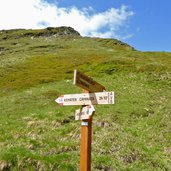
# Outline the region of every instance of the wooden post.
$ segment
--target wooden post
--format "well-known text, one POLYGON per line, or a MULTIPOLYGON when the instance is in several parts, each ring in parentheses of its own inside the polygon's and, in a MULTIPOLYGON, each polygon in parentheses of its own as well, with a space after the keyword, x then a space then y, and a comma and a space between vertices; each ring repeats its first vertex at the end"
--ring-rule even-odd
MULTIPOLYGON (((92 118, 93 114, 90 119, 82 120, 81 123, 81 139, 80 156, 80 171, 91 171, 91 147, 92 137, 91 139, 92 133, 92 118)), ((83 90, 84 93, 88 93, 88 91, 87 90, 83 90)))
POLYGON ((82 124, 81 127, 81 141, 80 158, 80 171, 91 171, 91 144, 92 138, 91 140, 92 128, 92 118, 88 120, 84 120, 80 123, 82 124))

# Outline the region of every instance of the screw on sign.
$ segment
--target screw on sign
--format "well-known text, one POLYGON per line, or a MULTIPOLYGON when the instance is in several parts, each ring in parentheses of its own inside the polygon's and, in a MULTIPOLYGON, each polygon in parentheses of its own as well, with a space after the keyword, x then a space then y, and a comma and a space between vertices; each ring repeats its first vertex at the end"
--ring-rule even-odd
POLYGON ((114 104, 114 92, 106 92, 104 86, 98 83, 88 76, 76 70, 74 72, 74 85, 76 85, 82 88, 83 88, 84 93, 78 94, 71 94, 63 95, 59 97, 55 100, 59 105, 63 106, 78 105, 82 106, 81 109, 76 110, 75 113, 75 120, 81 120, 81 136, 80 157, 80 171, 91 171, 91 150, 92 120, 93 115, 95 112, 95 110, 93 105, 110 104, 114 104))

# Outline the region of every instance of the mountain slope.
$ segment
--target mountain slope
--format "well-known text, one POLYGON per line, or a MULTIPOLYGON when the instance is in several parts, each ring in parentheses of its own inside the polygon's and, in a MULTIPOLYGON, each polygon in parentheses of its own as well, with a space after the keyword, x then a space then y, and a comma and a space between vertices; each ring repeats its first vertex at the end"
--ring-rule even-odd
POLYGON ((0 131, 0 170, 78 170, 79 164, 80 122, 74 120, 74 110, 80 107, 60 107, 54 101, 60 94, 75 93, 80 93, 83 91, 72 84, 73 74, 73 70, 77 69, 92 77, 97 81, 105 86, 108 91, 114 90, 116 95, 116 105, 104 105, 95 106, 96 112, 93 121, 92 166, 92 170, 170 170, 171 145, 170 141, 171 137, 170 90, 171 53, 161 52, 140 52, 128 45, 115 39, 106 39, 81 37, 80 34, 71 28, 65 27, 60 28, 48 28, 44 30, 18 30, 0 31, 0 131))

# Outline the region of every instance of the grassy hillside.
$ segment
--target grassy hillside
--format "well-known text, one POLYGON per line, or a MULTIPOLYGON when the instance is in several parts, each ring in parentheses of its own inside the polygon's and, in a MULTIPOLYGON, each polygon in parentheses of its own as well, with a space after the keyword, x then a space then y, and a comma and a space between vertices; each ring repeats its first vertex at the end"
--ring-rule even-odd
POLYGON ((108 91, 114 90, 116 95, 116 105, 103 105, 95 106, 96 112, 93 121, 92 164, 92 171, 96 171, 100 170, 107 171, 117 171, 133 170, 137 171, 148 170, 167 171, 171 170, 171 93, 170 89, 171 85, 171 53, 161 52, 141 52, 124 43, 114 39, 84 38, 71 28, 48 28, 44 30, 18 30, 0 31, 0 170, 9 170, 13 171, 32 170, 45 171, 49 170, 64 171, 75 171, 79 170, 80 130, 80 122, 74 120, 74 111, 80 107, 61 107, 56 104, 54 100, 62 94, 73 93, 80 93, 83 91, 72 84, 73 74, 73 70, 77 69, 92 77, 97 81, 105 86, 108 91))

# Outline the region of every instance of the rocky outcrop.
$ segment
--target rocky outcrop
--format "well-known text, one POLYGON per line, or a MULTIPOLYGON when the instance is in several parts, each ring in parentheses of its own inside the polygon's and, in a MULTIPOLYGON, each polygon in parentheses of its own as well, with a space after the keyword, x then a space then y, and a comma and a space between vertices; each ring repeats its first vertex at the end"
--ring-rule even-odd
POLYGON ((5 30, 1 30, 0 33, 4 35, 3 36, 2 39, 5 40, 10 38, 14 38, 16 39, 24 37, 29 37, 27 36, 34 37, 38 37, 42 36, 47 37, 51 36, 60 37, 70 36, 71 37, 79 37, 81 36, 80 33, 75 30, 71 27, 67 27, 64 26, 60 27, 48 27, 45 29, 39 29, 35 30, 29 29, 30 30, 23 29, 19 29, 5 30))

